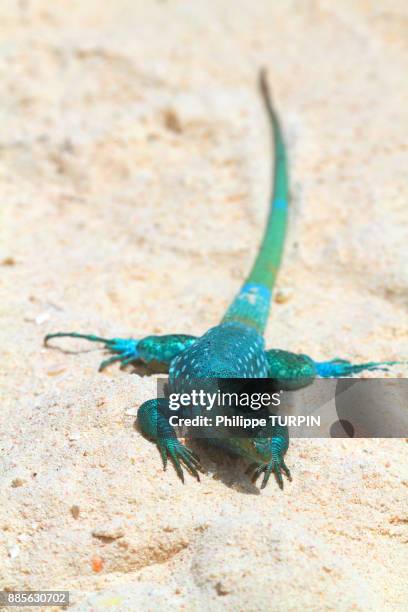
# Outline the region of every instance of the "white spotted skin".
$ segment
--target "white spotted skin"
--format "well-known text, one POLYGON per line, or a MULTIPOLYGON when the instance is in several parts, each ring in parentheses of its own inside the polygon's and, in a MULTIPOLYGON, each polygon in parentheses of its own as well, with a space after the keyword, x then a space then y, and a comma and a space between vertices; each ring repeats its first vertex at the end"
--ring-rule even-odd
MULTIPOLYGON (((238 322, 224 322, 209 331, 172 360, 169 370, 169 392, 180 394, 204 390, 214 395, 220 388, 220 379, 268 378, 268 367, 263 338, 254 328, 238 322)), ((220 436, 220 430, 209 436, 208 428, 200 432, 200 428, 195 428, 195 433, 198 438, 203 437, 211 444, 245 458, 259 466, 267 466, 277 460, 276 445, 281 444, 283 450, 279 458, 283 458, 287 448, 287 437, 280 434, 276 437, 269 431, 263 436, 246 437, 228 434, 228 429, 223 432, 227 435, 220 436)), ((202 416, 204 408, 210 409, 204 398, 204 403, 181 407, 180 414, 191 417, 202 416)), ((230 414, 230 407, 214 406, 217 414, 230 414)), ((227 385, 232 388, 224 391, 231 392, 235 388, 231 380, 227 385)), ((269 473, 273 469, 268 467, 269 473)))
POLYGON ((268 374, 268 364, 265 354, 264 341, 261 335, 254 329, 241 323, 233 322, 227 322, 212 328, 192 345, 174 358, 170 365, 169 372, 169 380, 171 391, 182 392, 191 388, 190 383, 195 379, 230 378, 266 378, 268 374))

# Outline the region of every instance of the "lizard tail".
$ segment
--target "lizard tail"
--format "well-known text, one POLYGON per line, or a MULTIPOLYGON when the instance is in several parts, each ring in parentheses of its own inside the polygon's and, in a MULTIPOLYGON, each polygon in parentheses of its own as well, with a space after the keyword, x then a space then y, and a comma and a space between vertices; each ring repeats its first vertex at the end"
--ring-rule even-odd
POLYGON ((274 161, 273 184, 269 213, 263 237, 258 253, 250 273, 240 291, 228 309, 222 321, 226 322, 237 321, 253 327, 262 334, 265 328, 269 312, 272 292, 276 279, 282 255, 286 232, 288 209, 288 174, 286 152, 278 117, 274 109, 265 70, 261 69, 259 76, 259 82, 261 94, 263 99, 271 126, 274 154, 274 161))

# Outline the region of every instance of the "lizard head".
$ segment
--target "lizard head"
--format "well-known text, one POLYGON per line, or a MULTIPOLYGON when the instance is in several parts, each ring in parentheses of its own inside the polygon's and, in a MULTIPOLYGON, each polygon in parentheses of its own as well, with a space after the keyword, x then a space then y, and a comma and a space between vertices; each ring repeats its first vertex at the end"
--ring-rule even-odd
POLYGON ((272 450, 270 440, 269 438, 255 437, 253 438, 248 438, 245 440, 247 443, 246 448, 248 455, 248 459, 249 459, 255 462, 265 464, 269 463, 272 458, 272 450))
POLYGON ((266 438, 237 437, 233 438, 223 438, 222 445, 235 454, 245 458, 252 463, 267 465, 272 458, 272 451, 270 441, 270 439, 266 438))

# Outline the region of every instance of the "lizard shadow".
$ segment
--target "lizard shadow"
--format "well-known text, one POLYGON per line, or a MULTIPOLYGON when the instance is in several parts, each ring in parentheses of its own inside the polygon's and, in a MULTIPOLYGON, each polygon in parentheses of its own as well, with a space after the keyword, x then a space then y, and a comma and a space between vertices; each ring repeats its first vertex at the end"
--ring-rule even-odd
MULTIPOLYGON (((151 367, 141 362, 138 361, 131 364, 121 364, 119 369, 125 371, 131 368, 129 373, 138 375, 142 377, 146 376, 150 376, 155 374, 166 373, 166 370, 157 365, 157 367, 151 367)), ((110 352, 99 348, 92 348, 71 350, 47 344, 47 350, 56 351, 66 355, 77 355, 89 353, 96 353, 102 350, 104 355, 111 354, 110 352)))
POLYGON ((199 455, 201 464, 206 474, 215 480, 219 480, 230 489, 248 495, 260 495, 261 491, 257 485, 251 481, 251 477, 245 472, 248 466, 242 458, 236 456, 224 449, 218 449, 205 440, 189 440, 189 447, 199 455))
POLYGON ((58 346, 54 346, 50 345, 46 345, 47 350, 55 351, 68 355, 78 355, 84 353, 94 352, 98 350, 99 349, 92 348, 88 349, 74 350, 64 349, 58 346))

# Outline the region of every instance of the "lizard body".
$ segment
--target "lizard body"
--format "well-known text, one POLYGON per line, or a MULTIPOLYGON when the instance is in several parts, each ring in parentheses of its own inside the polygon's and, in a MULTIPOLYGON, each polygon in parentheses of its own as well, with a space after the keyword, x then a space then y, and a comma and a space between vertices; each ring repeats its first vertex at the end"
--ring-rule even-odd
MULTIPOLYGON (((272 105, 265 74, 260 72, 260 88, 271 125, 274 153, 273 187, 269 214, 260 248, 250 273, 241 289, 225 314, 220 324, 212 328, 201 337, 179 334, 146 337, 140 340, 115 338, 107 339, 95 335, 62 332, 46 335, 45 342, 57 337, 81 338, 94 342, 102 342, 112 356, 101 363, 100 370, 118 360, 123 365, 139 361, 149 364, 158 363, 169 372, 169 390, 186 390, 193 379, 274 378, 282 389, 294 389, 311 383, 316 376, 325 377, 348 376, 366 369, 378 368, 395 362, 352 364, 340 358, 325 362, 316 362, 312 358, 277 349, 266 350, 263 337, 271 302, 272 293, 282 255, 287 223, 289 193, 286 151, 278 118, 272 105)), ((273 472, 280 487, 283 486, 282 471, 290 479, 290 472, 283 460, 289 444, 287 428, 275 426, 254 437, 239 437, 210 440, 216 445, 250 461, 254 469, 253 479, 263 472, 262 489, 265 485, 273 472)), ((182 465, 197 477, 200 466, 198 457, 177 438, 175 430, 169 423, 169 407, 167 398, 147 400, 139 409, 137 419, 142 432, 158 444, 165 468, 169 456, 180 478, 184 481, 182 465)))

